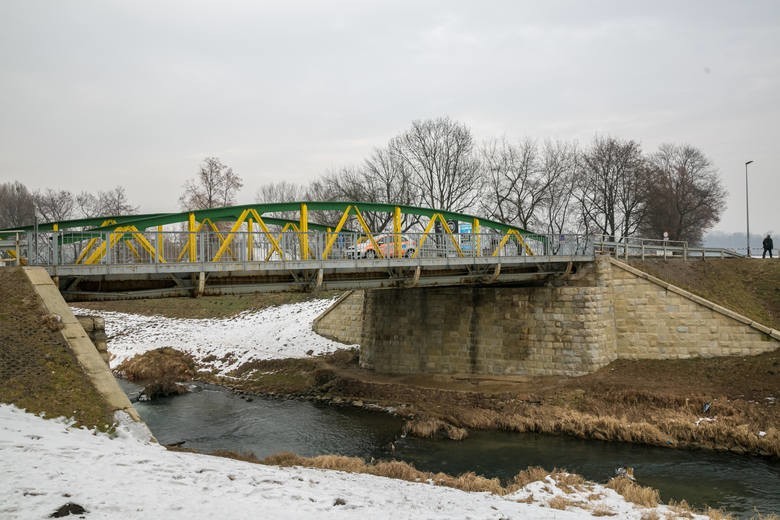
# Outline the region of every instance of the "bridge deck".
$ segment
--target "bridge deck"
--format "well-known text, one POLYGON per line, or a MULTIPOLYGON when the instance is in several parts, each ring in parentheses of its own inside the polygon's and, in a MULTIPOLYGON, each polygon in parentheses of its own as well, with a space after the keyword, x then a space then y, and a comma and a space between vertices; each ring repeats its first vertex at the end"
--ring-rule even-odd
POLYGON ((63 295, 69 299, 108 299, 180 296, 195 294, 229 294, 264 291, 282 291, 335 290, 401 287, 419 287, 502 283, 525 284, 538 284, 573 273, 583 264, 594 261, 593 255, 578 256, 533 256, 458 258, 305 260, 269 262, 224 262, 46 266, 51 276, 59 278, 63 295))

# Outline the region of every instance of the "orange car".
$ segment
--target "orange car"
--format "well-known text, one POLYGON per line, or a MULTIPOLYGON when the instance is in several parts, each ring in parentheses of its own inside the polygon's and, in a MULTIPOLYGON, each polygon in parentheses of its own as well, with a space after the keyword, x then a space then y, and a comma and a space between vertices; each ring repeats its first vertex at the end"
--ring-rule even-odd
MULTIPOLYGON (((366 238, 347 251, 347 256, 355 258, 375 258, 379 256, 371 240, 366 238)), ((375 240, 383 257, 388 258, 395 256, 395 244, 393 235, 383 235, 375 236, 375 240)), ((401 235, 401 255, 408 258, 415 254, 416 247, 415 241, 407 236, 401 235)))

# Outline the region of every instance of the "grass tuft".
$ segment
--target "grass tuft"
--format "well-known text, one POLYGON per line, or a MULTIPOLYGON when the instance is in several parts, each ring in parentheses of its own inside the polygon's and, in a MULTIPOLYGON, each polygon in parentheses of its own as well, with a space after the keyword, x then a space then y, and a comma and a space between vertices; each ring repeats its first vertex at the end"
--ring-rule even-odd
POLYGON ((625 477, 616 477, 611 479, 605 486, 611 488, 630 502, 647 507, 656 507, 660 502, 660 495, 658 491, 649 487, 644 487, 625 477))

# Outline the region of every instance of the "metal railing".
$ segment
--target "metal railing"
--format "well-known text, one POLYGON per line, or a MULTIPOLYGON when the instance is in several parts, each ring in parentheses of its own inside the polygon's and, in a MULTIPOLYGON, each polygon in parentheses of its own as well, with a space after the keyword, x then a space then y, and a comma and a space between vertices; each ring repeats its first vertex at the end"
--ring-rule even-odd
POLYGON ((588 256, 607 254, 623 259, 672 258, 721 258, 746 256, 730 249, 694 247, 685 242, 634 237, 617 241, 602 235, 594 236, 571 234, 513 236, 494 233, 384 233, 371 236, 352 232, 331 233, 318 231, 255 232, 240 231, 231 233, 208 230, 195 231, 76 231, 38 232, 20 231, 5 233, 5 239, 0 241, 0 265, 118 265, 241 262, 282 262, 306 260, 344 260, 402 258, 408 260, 455 257, 588 256))
POLYGON ((649 239, 637 237, 633 237, 617 241, 610 240, 608 236, 601 236, 596 243, 596 252, 603 254, 609 254, 622 259, 637 258, 644 260, 648 258, 671 258, 676 257, 684 260, 693 259, 716 258, 742 258, 746 256, 731 249, 690 246, 687 241, 676 241, 661 239, 649 239))
POLYGON ((12 243, 0 244, 0 257, 5 250, 6 261, 36 265, 128 265, 139 264, 237 262, 280 262, 306 260, 347 260, 393 258, 418 259, 456 257, 509 257, 541 255, 594 255, 593 237, 572 234, 511 236, 494 233, 463 234, 429 233, 376 234, 371 237, 361 233, 345 232, 337 234, 315 231, 305 233, 290 231, 281 233, 245 232, 223 233, 212 231, 149 231, 90 231, 20 232, 12 243))
POLYGON ((6 238, 0 239, 0 267, 8 265, 21 265, 24 263, 22 251, 26 251, 27 244, 26 239, 27 233, 22 230, 9 230, 2 235, 6 238))

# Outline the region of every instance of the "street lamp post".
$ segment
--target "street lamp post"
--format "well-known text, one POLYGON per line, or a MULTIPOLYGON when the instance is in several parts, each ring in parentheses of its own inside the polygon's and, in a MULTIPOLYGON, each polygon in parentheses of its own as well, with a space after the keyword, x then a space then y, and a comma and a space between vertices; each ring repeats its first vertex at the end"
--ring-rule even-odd
POLYGON ((750 161, 745 162, 746 182, 746 213, 747 235, 746 239, 747 245, 747 257, 751 258, 750 245, 749 216, 749 207, 748 184, 748 165, 754 162, 753 160, 748 160, 750 161))

